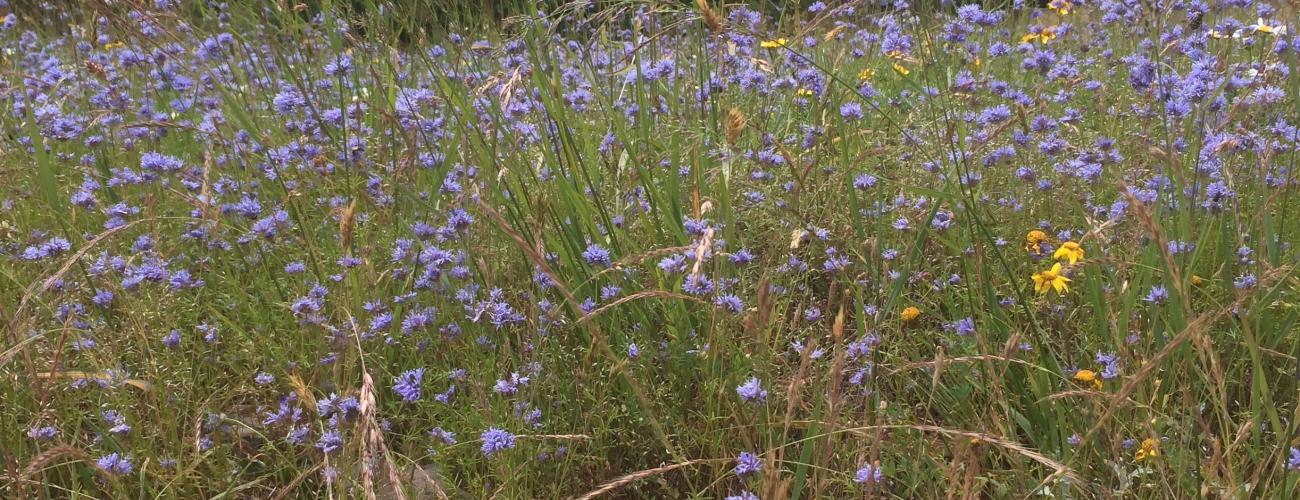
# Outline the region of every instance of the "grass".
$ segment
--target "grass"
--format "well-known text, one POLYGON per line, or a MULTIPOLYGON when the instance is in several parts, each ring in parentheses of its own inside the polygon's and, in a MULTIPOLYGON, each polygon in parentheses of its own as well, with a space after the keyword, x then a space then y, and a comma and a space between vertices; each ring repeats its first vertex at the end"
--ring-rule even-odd
POLYGON ((18 498, 370 497, 391 498, 716 498, 748 492, 761 498, 1288 497, 1295 493, 1297 417, 1296 136, 1297 57, 1277 20, 1294 18, 1290 5, 1217 6, 1198 18, 1187 5, 1101 4, 977 11, 928 5, 900 10, 855 3, 767 12, 707 2, 573 4, 490 23, 450 8, 407 17, 396 3, 139 6, 14 6, 2 50, 0 182, 0 371, 10 383, 0 389, 0 495, 18 498), (1060 261, 1069 290, 1039 293, 1032 278, 1060 261), (737 475, 740 454, 752 452, 757 472, 737 475), (1069 241, 1083 249, 1079 261, 1055 254, 1069 241))

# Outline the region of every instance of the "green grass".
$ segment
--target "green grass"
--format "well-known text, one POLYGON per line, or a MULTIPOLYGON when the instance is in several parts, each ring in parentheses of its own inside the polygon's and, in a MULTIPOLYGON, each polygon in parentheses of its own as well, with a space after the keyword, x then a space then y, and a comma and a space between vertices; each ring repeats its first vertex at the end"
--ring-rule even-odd
POLYGON ((881 9, 864 7, 851 17, 789 10, 754 26, 724 15, 723 33, 712 31, 694 4, 611 3, 491 22, 453 7, 408 15, 394 3, 327 2, 306 6, 151 9, 159 30, 151 37, 126 9, 68 10, 67 18, 15 3, 18 27, 3 33, 0 181, 0 371, 9 383, 0 388, 0 496, 18 498, 387 497, 393 474, 411 498, 569 498, 596 491, 629 498, 719 498, 748 489, 763 498, 1290 497, 1297 481, 1286 465, 1297 434, 1297 323, 1295 145, 1268 127, 1296 118, 1296 52, 1274 53, 1266 33, 1251 47, 1231 37, 1206 39, 1218 79, 1183 117, 1170 116, 1160 95, 1130 85, 1132 53, 1155 60, 1156 79, 1190 72, 1192 59, 1143 33, 1214 28, 1225 18, 1254 22, 1253 9, 1222 9, 1192 29, 1180 7, 1107 24, 1095 5, 1064 15, 1011 10, 999 25, 970 32, 978 57, 941 37, 951 13, 935 8, 897 28, 913 40, 909 56, 890 59, 858 32, 879 36, 881 9), (1066 228, 1087 256, 1071 266, 1068 293, 1037 294, 1030 277, 1055 259, 1026 251, 1022 241, 1044 222, 1055 250, 1066 228), (1071 24, 1071 30, 1037 48, 1079 59, 1075 75, 1054 79, 1021 67, 1022 53, 990 57, 994 40, 1016 46, 1032 26, 1071 24), (150 151, 176 157, 185 167, 147 182, 108 184, 150 151), (283 403, 300 410, 305 442, 288 443, 291 424, 262 422, 283 403), (1203 208, 1210 160, 1233 195, 1215 209, 1203 208), (393 379, 413 368, 425 368, 419 401, 402 402, 393 379), (364 407, 331 422, 313 402, 356 396, 364 407), (493 426, 515 434, 515 446, 484 457, 480 435, 493 426), (447 262, 391 257, 403 241, 447 251, 447 262), (122 280, 155 257, 171 274, 128 287, 122 280), (1098 353, 1114 353, 1117 369, 1095 389, 1075 373, 1104 371, 1098 353), (420 240, 416 223, 441 227, 459 209, 473 222, 420 240), (763 470, 743 479, 733 472, 739 452, 757 453, 763 470), (115 475, 95 462, 111 452, 131 457, 132 472, 115 475), (1094 178, 1070 174, 1069 159, 1104 157, 1094 178), (23 256, 57 235, 71 247, 41 260, 23 256), (433 307, 433 324, 404 336, 403 318, 433 307), (736 389, 755 377, 767 394, 761 405, 743 401, 736 389), (968 116, 1008 103, 1009 119, 986 126, 968 116), (72 204, 85 177, 100 183, 90 209, 72 204), (57 138, 56 117, 71 116, 86 130, 72 139, 57 138), (883 482, 855 483, 855 472, 869 462, 883 470, 883 482), (392 315, 392 325, 368 336, 376 302, 392 315), (120 202, 140 210, 113 229, 108 207, 120 202), (1251 104, 1248 97, 1268 85, 1284 93, 1275 104, 1251 104), (188 90, 162 84, 159 68, 195 79, 188 90), (276 95, 291 90, 306 97, 300 107, 280 112, 276 95), (994 80, 1025 95, 1021 105, 989 92, 994 80), (691 276, 707 276, 715 290, 700 295, 682 286, 691 276), (314 445, 333 426, 343 445, 327 454, 314 445), (591 88, 584 110, 568 103, 579 79, 591 88), (103 410, 120 411, 131 431, 111 432, 103 410), (262 217, 284 211, 274 238, 262 237, 262 217), (195 48, 221 32, 231 37, 200 59, 195 48), (583 256, 593 243, 610 251, 611 267, 583 256), (740 83, 747 68, 764 75, 763 93, 740 83), (315 310, 302 309, 316 282, 328 289, 315 310), (344 53, 353 71, 331 75, 323 68, 344 53), (255 197, 262 210, 250 218, 231 207, 255 197), (136 66, 121 64, 127 50, 156 53, 136 66), (1037 147, 1051 135, 1067 143, 1057 155, 1037 147), (169 286, 182 268, 203 286, 169 286), (673 61, 673 78, 648 77, 662 61, 673 61), (744 301, 738 313, 714 301, 725 293, 744 301), (414 88, 427 91, 412 113, 403 112, 414 88), (1037 115, 1053 118, 1055 133, 1035 131, 1037 115), (1007 146, 1015 156, 984 165, 985 157, 1007 146), (1168 289, 1162 304, 1144 300, 1155 285, 1168 289), (848 102, 862 106, 860 120, 840 115, 848 102), (27 435, 43 425, 57 429, 50 440, 27 435), (454 444, 429 434, 435 427, 456 434, 454 444), (858 94, 864 68, 875 96, 858 94), (91 300, 102 289, 114 293, 107 307, 91 300), (174 329, 182 338, 174 349, 161 340, 174 329), (187 98, 196 106, 176 112, 170 101, 187 98), (685 271, 658 266, 677 254, 685 271), (1051 187, 1017 176, 1023 166, 1051 187), (511 375, 529 380, 501 394, 511 375), (814 74, 825 88, 804 96, 814 74), (1254 66, 1255 81, 1230 85, 1254 66), (957 88, 965 70, 976 90, 957 88), (35 84, 52 67, 62 78, 35 84), (1169 241, 1195 245, 1172 254, 1169 241), (973 334, 951 327, 967 318, 973 334), (785 47, 757 47, 782 36, 785 47), (519 314, 498 328, 491 318, 519 314), (842 255, 842 270, 822 267, 842 255))

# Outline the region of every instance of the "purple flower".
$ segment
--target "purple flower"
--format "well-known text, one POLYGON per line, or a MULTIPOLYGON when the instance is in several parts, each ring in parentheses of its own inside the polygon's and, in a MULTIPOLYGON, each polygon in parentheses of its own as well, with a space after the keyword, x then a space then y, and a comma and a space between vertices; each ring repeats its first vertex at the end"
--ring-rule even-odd
POLYGON ((587 248, 581 255, 588 264, 600 267, 608 267, 611 263, 611 259, 609 251, 600 246, 595 244, 591 244, 587 248))
POLYGON ((871 483, 880 483, 883 479, 883 474, 878 466, 868 463, 857 470, 854 476, 854 481, 860 484, 871 483))
POLYGON ((1162 304, 1168 299, 1168 292, 1165 286, 1156 285, 1151 288, 1149 292, 1143 300, 1157 305, 1162 304))
POLYGON ((393 390, 406 402, 412 402, 420 400, 421 396, 420 387, 424 371, 423 367, 410 370, 407 370, 394 379, 394 383, 393 390))
POLYGON ((494 453, 505 450, 514 448, 515 444, 515 436, 504 430, 492 426, 481 434, 481 439, 482 443, 481 450, 485 458, 490 458, 494 453))
POLYGON ((732 313, 739 313, 743 311, 744 305, 740 298, 732 294, 726 294, 715 297, 715 305, 722 307, 732 313))
POLYGON ((763 390, 757 377, 751 377, 748 381, 737 387, 736 391, 743 401, 756 404, 764 402, 769 391, 763 390))
POLYGON ((1287 463, 1287 469, 1293 471, 1300 471, 1300 448, 1291 447, 1289 451, 1289 457, 1287 463))
POLYGON ((335 430, 329 430, 322 434, 315 447, 327 454, 331 453, 341 448, 343 444, 340 434, 335 430))
POLYGON ((750 452, 741 452, 737 458, 737 464, 734 469, 735 474, 739 477, 744 477, 748 475, 760 472, 762 468, 762 464, 756 455, 750 452))
POLYGON ((42 427, 33 427, 28 429, 27 434, 28 437, 35 440, 42 441, 53 439, 57 433, 57 429, 52 426, 44 426, 42 427))
POLYGON ((854 188, 860 190, 865 190, 875 186, 877 183, 877 178, 871 174, 863 173, 855 176, 853 183, 854 188))
POLYGON ((96 462, 97 468, 116 476, 123 476, 131 473, 133 468, 129 457, 122 456, 115 452, 99 458, 96 462))
POLYGON ((855 102, 849 102, 841 105, 839 109, 841 116, 847 120, 851 121, 855 121, 864 117, 861 105, 855 102))

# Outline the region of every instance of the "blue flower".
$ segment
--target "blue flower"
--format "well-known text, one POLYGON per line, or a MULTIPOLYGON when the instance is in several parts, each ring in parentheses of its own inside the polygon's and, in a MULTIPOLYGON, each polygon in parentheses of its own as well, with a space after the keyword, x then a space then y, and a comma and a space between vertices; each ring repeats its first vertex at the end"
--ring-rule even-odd
POLYGON ((494 453, 505 450, 514 448, 515 444, 515 436, 504 430, 492 426, 481 434, 481 439, 482 443, 481 450, 485 458, 490 458, 494 453))
POLYGON ((133 468, 129 457, 122 456, 115 452, 99 458, 95 464, 102 470, 116 476, 123 476, 131 473, 133 468))
POLYGON ((591 244, 587 248, 582 254, 582 256, 586 262, 592 265, 600 267, 608 267, 611 263, 611 259, 609 251, 599 245, 591 244))
POLYGON ((752 377, 743 384, 737 387, 736 391, 743 401, 756 404, 761 403, 766 399, 769 391, 763 390, 757 377, 752 377))
POLYGON ((394 379, 394 384, 393 389, 405 402, 412 402, 420 400, 421 396, 420 387, 424 371, 423 367, 410 370, 407 370, 394 379))
POLYGON ((869 482, 874 483, 880 483, 883 479, 883 474, 878 466, 869 463, 864 465, 855 472, 854 481, 860 484, 864 484, 869 482))
POLYGON ((762 467, 762 463, 755 454, 748 452, 741 452, 737 458, 737 464, 734 469, 735 474, 739 477, 743 477, 761 471, 762 467))

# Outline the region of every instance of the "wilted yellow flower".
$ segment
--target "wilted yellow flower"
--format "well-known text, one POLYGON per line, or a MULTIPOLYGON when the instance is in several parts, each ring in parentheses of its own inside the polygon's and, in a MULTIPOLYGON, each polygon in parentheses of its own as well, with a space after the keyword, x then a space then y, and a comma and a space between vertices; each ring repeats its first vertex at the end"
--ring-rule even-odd
POLYGON ((875 73, 872 69, 868 68, 864 68, 858 75, 859 81, 865 81, 869 80, 873 77, 875 73))
POLYGON ((1038 31, 1029 33, 1023 36, 1021 40, 1022 43, 1029 42, 1036 40, 1045 45, 1056 37, 1055 31, 1055 27, 1051 26, 1045 26, 1038 31))
POLYGON ((1040 253, 1040 243, 1048 240, 1048 236, 1043 231, 1037 230, 1032 230, 1026 233, 1024 245, 1025 250, 1037 255, 1040 253))
POLYGON ((1061 274, 1061 265, 1057 261, 1050 270, 1043 271, 1032 275, 1032 279, 1035 285, 1035 291, 1040 294, 1046 294, 1049 289, 1053 289, 1058 293, 1063 293, 1069 290, 1067 283, 1072 281, 1061 274))
POLYGON ((103 48, 105 50, 110 50, 125 47, 125 42, 116 41, 115 42, 111 42, 104 45, 103 48))
POLYGON ((894 71, 900 75, 905 76, 910 74, 910 70, 898 63, 892 63, 892 67, 894 71))
POLYGON ((916 319, 922 313, 919 309, 915 307, 909 306, 902 310, 901 317, 904 322, 910 322, 916 319))
POLYGON ((1095 372, 1085 369, 1081 369, 1076 371, 1072 379, 1080 384, 1089 385, 1095 390, 1100 390, 1102 387, 1101 381, 1095 372))
POLYGON ((1068 260, 1069 264, 1073 265, 1079 260, 1084 258, 1084 251, 1079 244, 1071 241, 1063 242, 1053 255, 1053 258, 1057 260, 1068 260))
POLYGON ((760 43, 760 47, 765 48, 777 48, 786 46, 787 42, 786 38, 779 38, 774 40, 762 41, 760 43))
POLYGON ((1204 283, 1204 279, 1198 275, 1192 275, 1190 280, 1191 286, 1200 286, 1204 283))
POLYGON ((1142 442, 1134 457, 1135 461, 1141 461, 1158 456, 1158 441, 1153 438, 1145 438, 1142 442))

